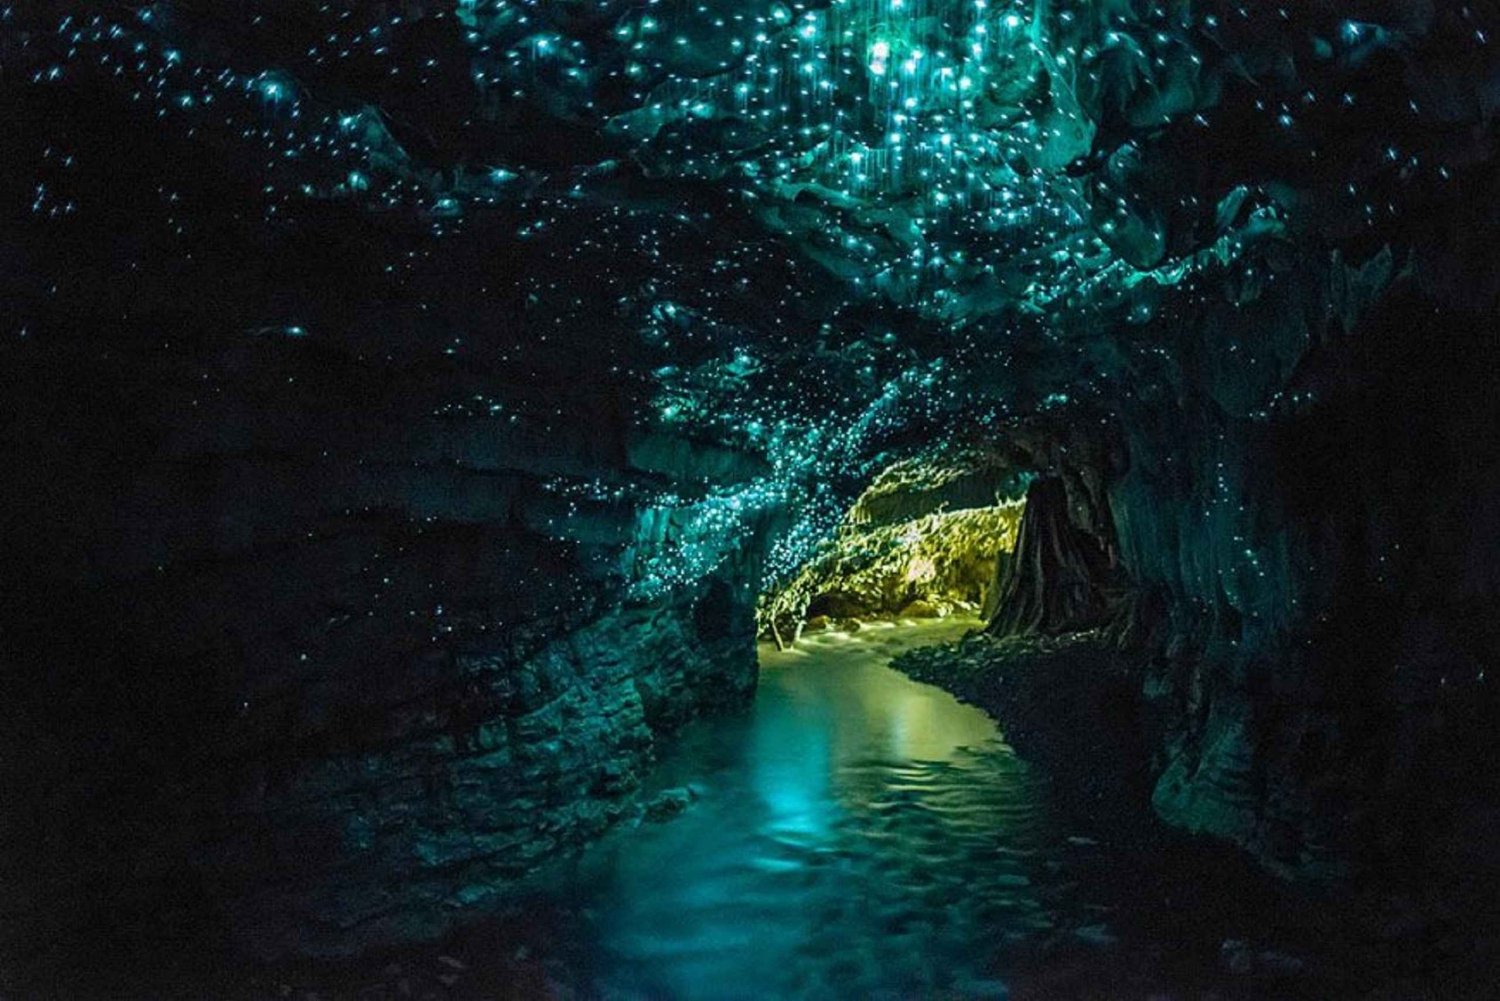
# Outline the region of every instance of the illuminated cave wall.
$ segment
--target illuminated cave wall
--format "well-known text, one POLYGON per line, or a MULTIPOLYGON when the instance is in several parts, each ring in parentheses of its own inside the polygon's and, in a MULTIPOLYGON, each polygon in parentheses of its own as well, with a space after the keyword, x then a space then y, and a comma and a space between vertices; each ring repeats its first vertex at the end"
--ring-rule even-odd
POLYGON ((0 6, 0 95, 9 111, 0 162, 0 362, 16 387, 0 404, 6 465, 4 556, 23 578, 5 591, 6 787, 79 812, 61 824, 41 808, 0 815, 0 841, 55 847, 50 859, 7 858, 4 927, 59 938, 26 909, 129 871, 199 906, 260 888, 268 938, 338 948, 443 923, 475 895, 615 820, 659 733, 753 683, 754 596, 786 586, 882 470, 1043 417, 1070 432, 1039 440, 1029 468, 1063 477, 1081 525, 1108 514, 1119 561, 1141 593, 1131 634, 1156 657, 1148 691, 1168 722, 1160 812, 1283 861, 1322 858, 1351 801, 1365 824, 1381 789, 1409 805, 1484 726, 1490 633, 1454 650, 1460 622, 1488 622, 1495 527, 1483 338, 1494 303, 1496 51, 1482 7, 1406 0, 1351 5, 1119 0, 704 0, 694 4, 497 0, 261 4, 187 0, 96 6, 43 0, 0 6), (1353 608, 1386 608, 1391 647, 1323 671, 1353 608), (524 815, 488 811, 479 787, 529 805, 524 815), (1373 704, 1389 745, 1358 742, 1373 704), (319 875, 338 869, 360 892, 344 897, 319 875), (275 841, 280 829, 308 834, 298 854, 275 841), (1094 428, 1115 454, 1104 462, 1085 443, 1094 428), (1386 400, 1426 417, 1389 418, 1386 400))
POLYGON ((1025 475, 991 458, 952 457, 946 460, 904 460, 882 471, 859 497, 831 536, 819 544, 812 559, 784 582, 761 596, 757 612, 762 634, 778 643, 793 642, 805 627, 846 626, 868 618, 930 618, 959 613, 980 615, 994 598, 1003 563, 1014 546, 1023 503, 1016 493, 1024 488, 1025 475))

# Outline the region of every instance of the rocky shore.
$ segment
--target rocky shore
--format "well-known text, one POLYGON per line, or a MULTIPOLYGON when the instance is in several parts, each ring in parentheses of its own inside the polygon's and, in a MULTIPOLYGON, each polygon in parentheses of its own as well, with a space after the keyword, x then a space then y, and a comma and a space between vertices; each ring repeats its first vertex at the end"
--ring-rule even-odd
POLYGON ((1096 923, 1061 929, 1024 951, 1013 998, 1230 998, 1474 999, 1491 997, 1499 953, 1492 877, 1484 873, 1390 873, 1387 878, 1328 883, 1284 880, 1268 872, 1246 853, 1215 840, 1188 835, 1159 821, 1151 806, 1160 725, 1141 694, 1146 665, 1093 631, 1056 637, 996 637, 976 632, 955 643, 915 649, 894 660, 892 667, 985 710, 998 721, 1008 742, 1047 777, 1052 806, 1072 831, 1068 881, 1102 890, 1106 904, 1096 923))

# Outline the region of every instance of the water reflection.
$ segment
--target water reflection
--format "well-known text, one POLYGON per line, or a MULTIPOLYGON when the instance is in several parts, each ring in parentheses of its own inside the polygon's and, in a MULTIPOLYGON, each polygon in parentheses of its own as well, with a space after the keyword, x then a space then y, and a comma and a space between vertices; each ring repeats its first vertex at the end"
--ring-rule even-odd
POLYGON ((952 991, 967 997, 1004 994, 993 973, 996 948, 1048 922, 1032 888, 1031 859, 1046 833, 1034 785, 987 717, 936 689, 913 683, 884 665, 903 648, 955 638, 974 623, 952 621, 808 637, 792 652, 763 651, 761 688, 751 713, 694 724, 672 744, 653 777, 654 785, 690 785, 700 799, 680 818, 613 837, 585 855, 572 890, 591 919, 597 990, 606 997, 728 998, 890 996, 952 991))

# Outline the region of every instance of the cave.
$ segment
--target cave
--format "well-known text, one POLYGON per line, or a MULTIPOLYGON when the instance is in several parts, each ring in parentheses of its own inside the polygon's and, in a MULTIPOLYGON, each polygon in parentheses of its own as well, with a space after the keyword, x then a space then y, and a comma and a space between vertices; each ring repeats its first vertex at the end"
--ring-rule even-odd
POLYGON ((761 635, 783 651, 809 630, 859 630, 864 622, 939 619, 955 615, 976 620, 989 617, 998 603, 1026 505, 1026 485, 1034 474, 1009 462, 994 448, 982 451, 959 450, 940 461, 903 459, 879 471, 804 563, 772 580, 757 602, 757 620, 761 635))
POLYGON ((1276 999, 1491 998, 1500 979, 1500 776, 1492 765, 1500 623, 1500 273, 1489 241, 1500 227, 1500 8, 1445 0, 1258 5, 1207 0, 333 0, 312 4, 232 0, 0 1, 0 453, 0 997, 22 999, 753 998, 1276 999))

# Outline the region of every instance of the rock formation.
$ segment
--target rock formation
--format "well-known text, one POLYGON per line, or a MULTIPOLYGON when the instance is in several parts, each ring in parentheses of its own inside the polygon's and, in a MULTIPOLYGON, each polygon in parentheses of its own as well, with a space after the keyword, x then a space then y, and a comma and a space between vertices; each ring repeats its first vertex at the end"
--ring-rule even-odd
POLYGON ((1073 525, 1069 517, 1067 492, 1060 478, 1043 476, 1033 481, 1028 490, 1015 548, 1008 560, 988 629, 999 635, 1051 634, 1088 629, 1104 621, 1107 608, 1102 586, 1107 573, 1106 558, 1096 541, 1073 525))
MULTIPOLYGON (((1006 477, 1037 476, 994 628, 1051 633, 1096 623, 1148 665, 1140 688, 1164 728, 1154 806, 1170 822, 1238 843, 1281 872, 1324 875, 1400 857, 1476 854, 1497 819, 1487 740, 1495 725, 1500 493, 1495 333, 1499 28, 1488 5, 1408 0, 1341 5, 1099 0, 846 2, 643 4, 477 0, 263 5, 195 0, 100 5, 43 0, 0 6, 0 373, 0 444, 7 470, 0 520, 0 799, 0 949, 45 961, 106 937, 201 926, 261 952, 338 951, 436 931, 616 820, 657 742, 684 719, 744 703, 755 683, 756 604, 815 564, 881 471, 1001 453, 1006 477)), ((870 526, 935 515, 921 490, 866 497, 870 526)), ((962 575, 982 596, 990 565, 962 575)), ((958 485, 949 512, 975 506, 958 485)))

